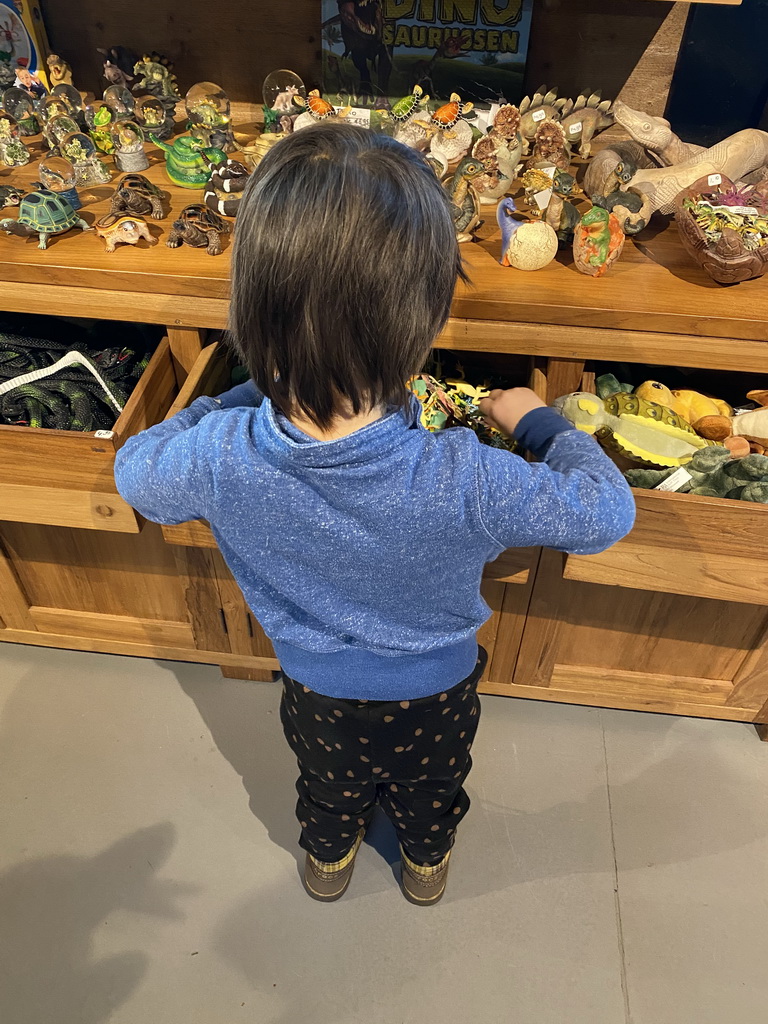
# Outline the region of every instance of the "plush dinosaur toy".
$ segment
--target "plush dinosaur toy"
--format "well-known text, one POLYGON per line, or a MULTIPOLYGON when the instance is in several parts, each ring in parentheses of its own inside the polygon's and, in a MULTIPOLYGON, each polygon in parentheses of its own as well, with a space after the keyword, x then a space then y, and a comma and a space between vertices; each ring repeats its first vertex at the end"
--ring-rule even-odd
POLYGON ((718 442, 729 448, 734 455, 746 454, 747 448, 755 454, 768 454, 768 390, 755 390, 748 393, 747 398, 758 405, 757 409, 728 416, 722 415, 710 415, 703 418, 696 424, 697 432, 702 436, 718 442))
POLYGON ((641 398, 667 407, 688 422, 698 434, 697 423, 705 417, 714 416, 730 417, 734 410, 726 403, 692 390, 671 390, 659 381, 646 381, 635 389, 635 393, 641 398))
MULTIPOLYGON (((696 452, 685 468, 691 479, 677 489, 681 492, 713 497, 723 497, 768 504, 768 456, 753 454, 734 459, 726 448, 708 447, 696 452)), ((676 470, 630 469, 625 474, 627 481, 633 486, 646 489, 654 489, 676 470)))
POLYGON ((653 467, 677 467, 688 463, 696 451, 716 443, 699 437, 687 422, 666 407, 641 399, 637 395, 619 392, 603 399, 590 393, 575 393, 556 400, 554 406, 577 428, 594 435, 604 448, 638 464, 653 467))

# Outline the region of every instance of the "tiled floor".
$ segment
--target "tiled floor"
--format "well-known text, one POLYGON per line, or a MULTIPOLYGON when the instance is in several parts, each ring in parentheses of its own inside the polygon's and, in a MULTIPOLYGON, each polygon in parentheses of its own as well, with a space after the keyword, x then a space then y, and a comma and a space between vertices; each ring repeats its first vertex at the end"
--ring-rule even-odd
POLYGON ((0 1022, 21 1024, 233 1024, 617 1024, 764 1024, 768 1006, 768 747, 743 725, 485 698, 470 790, 475 806, 460 833, 448 895, 436 909, 413 909, 398 893, 392 866, 398 855, 387 823, 379 822, 361 852, 351 888, 340 904, 313 904, 299 887, 290 754, 278 730, 278 686, 223 680, 215 668, 1 645, 0 667, 0 1022))

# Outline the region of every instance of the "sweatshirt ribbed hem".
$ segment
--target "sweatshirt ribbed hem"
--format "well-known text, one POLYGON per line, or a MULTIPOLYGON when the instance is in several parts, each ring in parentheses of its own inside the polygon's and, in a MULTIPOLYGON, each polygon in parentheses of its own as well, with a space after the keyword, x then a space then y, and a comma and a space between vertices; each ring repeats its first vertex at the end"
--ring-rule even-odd
POLYGON ((316 653, 275 641, 273 645, 284 674, 320 694, 341 699, 382 700, 393 701, 417 699, 438 693, 457 684, 471 674, 477 662, 478 648, 476 637, 472 636, 457 644, 424 653, 386 656, 351 647, 332 653, 316 653))

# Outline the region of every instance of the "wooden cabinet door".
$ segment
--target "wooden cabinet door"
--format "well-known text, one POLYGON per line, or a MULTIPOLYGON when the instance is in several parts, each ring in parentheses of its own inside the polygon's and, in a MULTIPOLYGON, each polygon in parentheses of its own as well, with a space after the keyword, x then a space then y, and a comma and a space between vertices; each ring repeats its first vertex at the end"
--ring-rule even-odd
POLYGON ((510 695, 577 703, 757 722, 768 699, 768 609, 762 606, 574 580, 563 577, 566 555, 544 549, 532 592, 510 695))

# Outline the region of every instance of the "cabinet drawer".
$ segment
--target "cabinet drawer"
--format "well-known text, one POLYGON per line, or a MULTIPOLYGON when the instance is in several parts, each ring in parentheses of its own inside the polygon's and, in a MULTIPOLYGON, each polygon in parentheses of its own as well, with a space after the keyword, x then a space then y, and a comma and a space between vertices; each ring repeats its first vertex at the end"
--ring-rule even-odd
POLYGON ((168 340, 163 338, 111 431, 100 434, 0 425, 0 520, 121 532, 139 533, 140 517, 117 493, 113 472, 115 455, 126 439, 162 419, 177 392, 177 388, 168 340))
POLYGON ((635 527, 625 539, 599 555, 567 557, 564 572, 566 579, 768 606, 768 506, 748 502, 653 491, 635 491, 637 518, 635 527))

